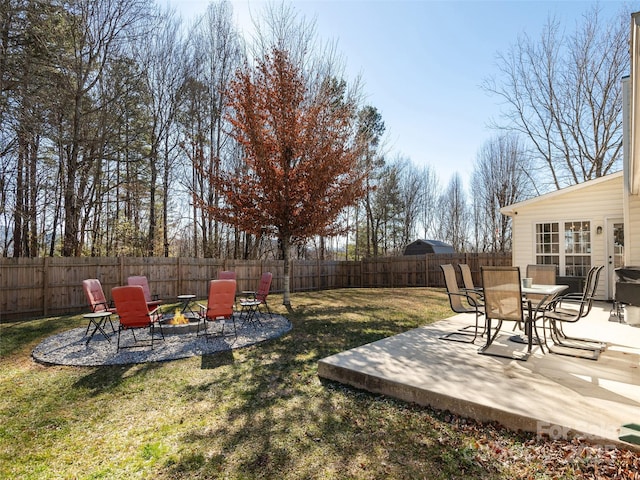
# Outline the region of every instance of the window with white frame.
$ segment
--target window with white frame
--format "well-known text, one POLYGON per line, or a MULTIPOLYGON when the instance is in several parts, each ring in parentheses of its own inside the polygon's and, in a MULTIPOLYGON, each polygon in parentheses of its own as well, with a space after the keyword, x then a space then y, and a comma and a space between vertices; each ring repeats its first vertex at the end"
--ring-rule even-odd
POLYGON ((585 277, 591 266, 591 234, 589 221, 567 221, 563 222, 536 223, 536 264, 553 264, 558 266, 558 273, 562 275, 585 277), (562 238, 565 245, 560 244, 562 238))
POLYGON ((590 221, 579 221, 577 222, 565 222, 564 228, 565 250, 565 274, 568 276, 586 276, 591 266, 591 254, 590 225, 590 221))
POLYGON ((560 246, 559 225, 556 221, 551 223, 540 223, 536 225, 536 264, 550 264, 559 265, 560 255, 560 246))

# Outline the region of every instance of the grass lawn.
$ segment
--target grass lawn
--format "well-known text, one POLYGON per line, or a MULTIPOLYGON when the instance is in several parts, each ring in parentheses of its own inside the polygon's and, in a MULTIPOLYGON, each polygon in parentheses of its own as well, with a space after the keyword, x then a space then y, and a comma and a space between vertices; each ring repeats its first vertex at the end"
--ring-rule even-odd
MULTIPOLYGON (((443 290, 417 288, 413 289, 355 289, 293 294, 292 330, 283 337, 245 349, 164 363, 90 368, 43 366, 32 361, 30 352, 43 338, 63 330, 86 325, 81 315, 0 324, 0 478, 23 479, 73 478, 84 479, 119 478, 172 479, 188 478, 263 479, 400 479, 627 478, 629 465, 640 466, 637 455, 615 451, 615 458, 602 459, 611 453, 583 447, 574 456, 575 445, 561 442, 538 443, 534 435, 511 433, 493 425, 483 425, 448 414, 321 381, 317 375, 317 361, 329 355, 447 317, 451 313, 443 290)), ((285 315, 276 295, 271 296, 272 308, 285 315)))

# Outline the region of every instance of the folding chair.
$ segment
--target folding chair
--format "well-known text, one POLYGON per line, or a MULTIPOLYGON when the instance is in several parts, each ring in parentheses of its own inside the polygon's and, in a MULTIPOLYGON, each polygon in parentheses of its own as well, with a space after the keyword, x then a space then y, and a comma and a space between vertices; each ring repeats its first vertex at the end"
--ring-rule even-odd
MULTIPOLYGON (((208 322, 222 322, 221 336, 224 336, 224 331, 226 319, 231 319, 233 323, 234 334, 237 338, 237 333, 233 309, 235 303, 236 287, 236 280, 232 279, 219 279, 209 281, 209 289, 207 305, 199 304, 200 310, 200 317, 204 322, 204 335, 209 339, 208 326, 208 322)), ((198 326, 197 336, 200 334, 200 323, 198 326)))
POLYGON ((143 345, 150 345, 152 350, 154 341, 156 324, 158 325, 163 341, 164 335, 160 322, 161 316, 158 307, 150 311, 142 287, 138 285, 116 287, 112 289, 112 294, 120 321, 118 332, 118 336, 117 351, 121 348, 132 348, 143 345), (124 347, 120 347, 121 333, 123 330, 130 330, 134 340, 134 344, 129 346, 124 347), (139 343, 135 335, 135 329, 145 329, 149 328, 150 342, 139 343))
POLYGON ((152 295, 150 289, 147 278, 146 276, 130 276, 127 280, 128 285, 138 285, 142 287, 146 301, 150 309, 157 307, 163 303, 165 303, 162 300, 158 299, 158 295, 152 295))
POLYGON ((261 277, 258 290, 254 292, 248 291, 243 292, 247 297, 240 300, 241 309, 241 313, 244 314, 244 323, 249 323, 254 326, 261 323, 257 315, 259 313, 261 313, 261 306, 264 306, 271 319, 272 317, 272 312, 271 312, 267 302, 267 298, 270 292, 270 287, 272 280, 272 272, 264 272, 261 277))
POLYGON ((234 271, 219 271, 217 277, 219 279, 229 279, 236 280, 236 272, 234 271))
MULTIPOLYGON (((82 283, 82 287, 90 307, 92 313, 105 312, 116 313, 116 309, 107 302, 100 280, 96 279, 85 279, 82 283)), ((96 326, 94 333, 98 328, 106 337, 106 335, 102 329, 108 319, 113 333, 115 333, 115 329, 110 317, 105 315, 104 317, 99 317, 98 320, 89 321, 85 335, 87 335, 92 324, 96 326)))

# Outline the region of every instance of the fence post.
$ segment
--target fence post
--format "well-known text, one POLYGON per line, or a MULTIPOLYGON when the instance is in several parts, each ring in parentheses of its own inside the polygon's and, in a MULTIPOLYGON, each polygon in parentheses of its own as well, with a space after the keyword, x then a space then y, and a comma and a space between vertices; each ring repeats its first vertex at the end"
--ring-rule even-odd
POLYGON ((42 316, 48 316, 49 281, 48 269, 49 267, 49 257, 43 257, 43 297, 42 316))
POLYGON ((177 286, 176 295, 180 295, 179 291, 180 292, 184 291, 182 288, 182 272, 181 257, 178 256, 176 265, 177 271, 177 286))

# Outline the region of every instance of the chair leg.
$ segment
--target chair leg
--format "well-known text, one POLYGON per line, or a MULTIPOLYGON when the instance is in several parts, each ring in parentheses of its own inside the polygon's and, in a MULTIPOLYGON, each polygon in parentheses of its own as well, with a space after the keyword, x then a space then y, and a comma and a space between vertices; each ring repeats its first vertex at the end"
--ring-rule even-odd
POLYGON ((479 349, 479 353, 484 353, 491 345, 497 336, 500 330, 502 324, 502 320, 499 320, 495 331, 492 335, 491 330, 491 318, 486 318, 487 334, 487 340, 484 346, 479 349))
POLYGON ((204 321, 205 330, 206 328, 206 318, 205 318, 201 315, 198 322, 197 327, 196 333, 196 337, 200 336, 200 326, 204 321))
POLYGON ((533 344, 533 339, 536 338, 536 343, 540 348, 543 354, 545 353, 545 346, 549 352, 549 348, 546 339, 546 333, 544 330, 544 316, 543 319, 543 336, 544 340, 540 338, 540 337, 536 323, 537 319, 529 320, 529 328, 530 344, 533 344))
MULTIPOLYGON (((554 344, 560 347, 577 350, 589 351, 599 355, 599 353, 606 349, 606 344, 588 339, 580 339, 566 336, 562 330, 562 326, 558 324, 555 319, 550 319, 550 332, 551 338, 554 344)), ((556 351, 549 348, 549 352, 570 356, 574 356, 582 358, 580 355, 572 355, 568 353, 556 351)))
POLYGON ((110 324, 112 329, 112 333, 116 333, 116 331, 112 322, 112 321, 111 317, 108 317, 108 320, 110 324))
POLYGON ((235 316, 232 312, 231 318, 233 323, 234 335, 234 337, 237 338, 237 330, 235 318, 235 316))
MULTIPOLYGON (((453 341, 461 343, 474 343, 478 336, 479 324, 479 315, 476 314, 475 325, 470 325, 463 327, 456 331, 448 333, 438 338, 444 340, 453 341), (466 330, 472 328, 474 332, 470 332, 466 330), (460 336, 464 338, 456 338, 456 336, 460 336), (473 337, 471 338, 465 338, 463 337, 473 337)), ((480 337, 482 337, 486 331, 486 322, 485 324, 482 333, 480 333, 480 337)))
POLYGON ((265 305, 263 306, 265 306, 270 318, 273 318, 272 312, 271 311, 266 300, 266 299, 261 302, 265 305))
POLYGON ((152 351, 153 349, 156 326, 155 324, 158 323, 158 327, 163 341, 165 341, 165 339, 161 324, 158 322, 152 322, 150 325, 151 346, 152 351))
POLYGON ((165 340, 164 332, 163 331, 161 322, 159 320, 156 322, 161 334, 162 340, 165 340))
MULTIPOLYGON (((209 338, 213 336, 219 336, 224 337, 225 325, 226 322, 224 318, 210 319, 204 318, 204 333, 200 335, 200 326, 198 325, 197 336, 204 336, 209 342, 209 338), (222 329, 219 335, 214 331, 212 334, 209 334, 208 327, 209 322, 215 322, 220 320, 222 323, 222 329)), ((235 320, 232 315, 234 326, 234 333, 235 331, 235 320)), ((235 335, 237 338, 237 333, 235 335)))
POLYGON ((527 353, 522 356, 517 356, 495 353, 489 352, 487 351, 497 337, 501 329, 502 324, 502 320, 499 320, 493 335, 491 333, 491 319, 487 317, 487 341, 485 345, 478 350, 478 354, 480 354, 521 361, 526 361, 529 357, 531 352, 529 346, 527 353))
POLYGON ((209 337, 208 328, 209 321, 206 317, 204 320, 204 335, 207 342, 209 341, 209 337))
POLYGON ((588 344, 588 349, 598 349, 603 352, 606 348, 606 343, 598 341, 594 339, 574 337, 571 337, 565 334, 562 323, 558 325, 556 323, 556 329, 559 335, 560 342, 578 342, 578 344, 575 348, 585 348, 579 345, 580 343, 584 343, 588 344))

